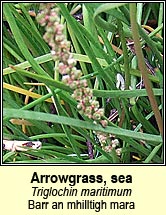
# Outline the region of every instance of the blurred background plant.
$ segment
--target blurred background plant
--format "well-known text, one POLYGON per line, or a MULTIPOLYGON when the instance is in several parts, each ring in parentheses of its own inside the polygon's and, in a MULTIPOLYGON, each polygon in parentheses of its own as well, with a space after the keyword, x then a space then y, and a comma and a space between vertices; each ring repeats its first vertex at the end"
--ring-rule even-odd
MULTIPOLYGON (((78 83, 74 88, 69 82, 66 86, 66 67, 62 58, 57 58, 58 45, 54 46, 54 41, 48 39, 50 35, 45 36, 45 26, 38 24, 37 19, 48 4, 30 3, 3 3, 3 115, 3 138, 13 140, 41 140, 42 148, 38 150, 34 150, 10 152, 3 149, 3 162, 24 163, 130 163, 163 163, 164 150, 162 142, 163 88, 163 3, 114 3, 61 3, 51 4, 51 7, 56 8, 56 14, 52 18, 53 23, 58 20, 60 37, 53 37, 53 40, 65 41, 68 61, 67 66, 72 64, 70 76, 79 72, 74 80, 78 83), (80 112, 80 102, 83 91, 79 83, 85 83, 84 87, 89 90, 84 99, 89 97, 90 101, 88 105, 95 102, 96 110, 102 110, 101 118, 95 118, 90 114, 91 110, 80 112), (142 56, 145 63, 145 70, 139 67, 140 57, 138 53, 144 52, 142 56), (150 83, 151 94, 147 91, 146 81, 150 83), (134 33, 141 38, 136 42, 134 33), (141 52, 137 50, 137 45, 141 47, 141 52), (148 72, 145 80, 144 75, 146 71, 148 72), (153 108, 153 102, 157 105, 153 108), (79 90, 74 94, 75 89, 79 90)), ((43 17, 47 18, 45 13, 43 17)))

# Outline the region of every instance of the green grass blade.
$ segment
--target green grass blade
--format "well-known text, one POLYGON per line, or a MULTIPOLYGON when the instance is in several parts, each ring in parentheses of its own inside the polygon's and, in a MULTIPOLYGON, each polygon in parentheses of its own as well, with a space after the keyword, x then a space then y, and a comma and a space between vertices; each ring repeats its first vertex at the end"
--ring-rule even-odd
POLYGON ((111 133, 120 136, 129 137, 140 140, 146 140, 154 143, 154 145, 157 145, 162 142, 162 139, 160 135, 155 135, 138 132, 136 132, 124 129, 112 127, 113 126, 109 126, 105 128, 99 125, 96 125, 92 123, 68 117, 60 116, 44 113, 37 112, 31 111, 27 111, 21 110, 17 111, 14 109, 4 108, 3 113, 4 116, 12 117, 17 118, 21 118, 34 120, 43 121, 48 121, 61 124, 68 125, 75 127, 77 127, 89 129, 102 132, 111 133))

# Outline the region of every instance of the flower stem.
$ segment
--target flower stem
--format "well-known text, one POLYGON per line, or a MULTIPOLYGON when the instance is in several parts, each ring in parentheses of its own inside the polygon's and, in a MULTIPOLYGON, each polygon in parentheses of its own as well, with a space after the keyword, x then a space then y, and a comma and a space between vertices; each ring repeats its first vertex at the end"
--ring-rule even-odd
POLYGON ((150 102, 151 106, 155 116, 158 126, 161 135, 163 138, 163 127, 162 118, 158 108, 158 105, 153 92, 152 89, 151 81, 149 80, 148 75, 147 69, 144 61, 144 57, 142 51, 141 45, 140 43, 138 29, 138 25, 136 19, 136 5, 135 3, 131 3, 129 4, 130 8, 130 15, 131 25, 133 37, 135 47, 136 55, 138 59, 138 65, 141 72, 144 80, 145 86, 150 102))

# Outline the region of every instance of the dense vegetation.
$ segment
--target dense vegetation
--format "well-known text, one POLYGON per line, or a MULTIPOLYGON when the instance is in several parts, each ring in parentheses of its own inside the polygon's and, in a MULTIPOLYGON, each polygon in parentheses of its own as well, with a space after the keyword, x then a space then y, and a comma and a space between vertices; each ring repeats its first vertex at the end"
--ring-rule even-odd
MULTIPOLYGON (((46 29, 37 18, 44 9, 46 2, 43 7, 38 3, 3 3, 3 10, 3 138, 9 140, 42 141, 42 149, 30 149, 26 151, 13 151, 3 150, 3 163, 86 163, 90 164, 97 163, 163 163, 164 150, 162 141, 163 135, 163 3, 158 3, 68 3, 58 3, 54 5, 59 10, 57 19, 62 27, 61 37, 55 39, 70 45, 68 49, 64 49, 71 53, 70 57, 76 61, 67 78, 75 77, 74 82, 78 84, 73 87, 73 82, 66 82, 66 73, 60 72, 60 66, 64 66, 65 62, 55 56, 59 47, 47 42, 45 34, 46 29), (84 97, 88 103, 85 110, 81 105, 85 103, 78 93, 87 91, 84 97), (73 71, 77 71, 78 75, 74 74, 73 71)), ((57 37, 54 32, 53 38, 57 37)))

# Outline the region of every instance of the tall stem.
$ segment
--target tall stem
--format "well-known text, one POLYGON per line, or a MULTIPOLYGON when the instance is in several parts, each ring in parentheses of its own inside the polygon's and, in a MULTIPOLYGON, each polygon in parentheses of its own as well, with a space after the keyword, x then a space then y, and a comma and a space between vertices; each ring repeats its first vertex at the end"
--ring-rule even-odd
POLYGON ((150 103, 156 119, 161 136, 163 137, 163 127, 162 118, 158 108, 158 105, 153 92, 152 89, 151 81, 149 80, 148 75, 147 69, 145 64, 141 46, 139 37, 137 20, 136 19, 136 14, 137 12, 135 3, 131 3, 129 4, 130 10, 130 18, 132 31, 135 48, 136 55, 138 60, 138 65, 143 77, 145 86, 149 99, 150 103))

